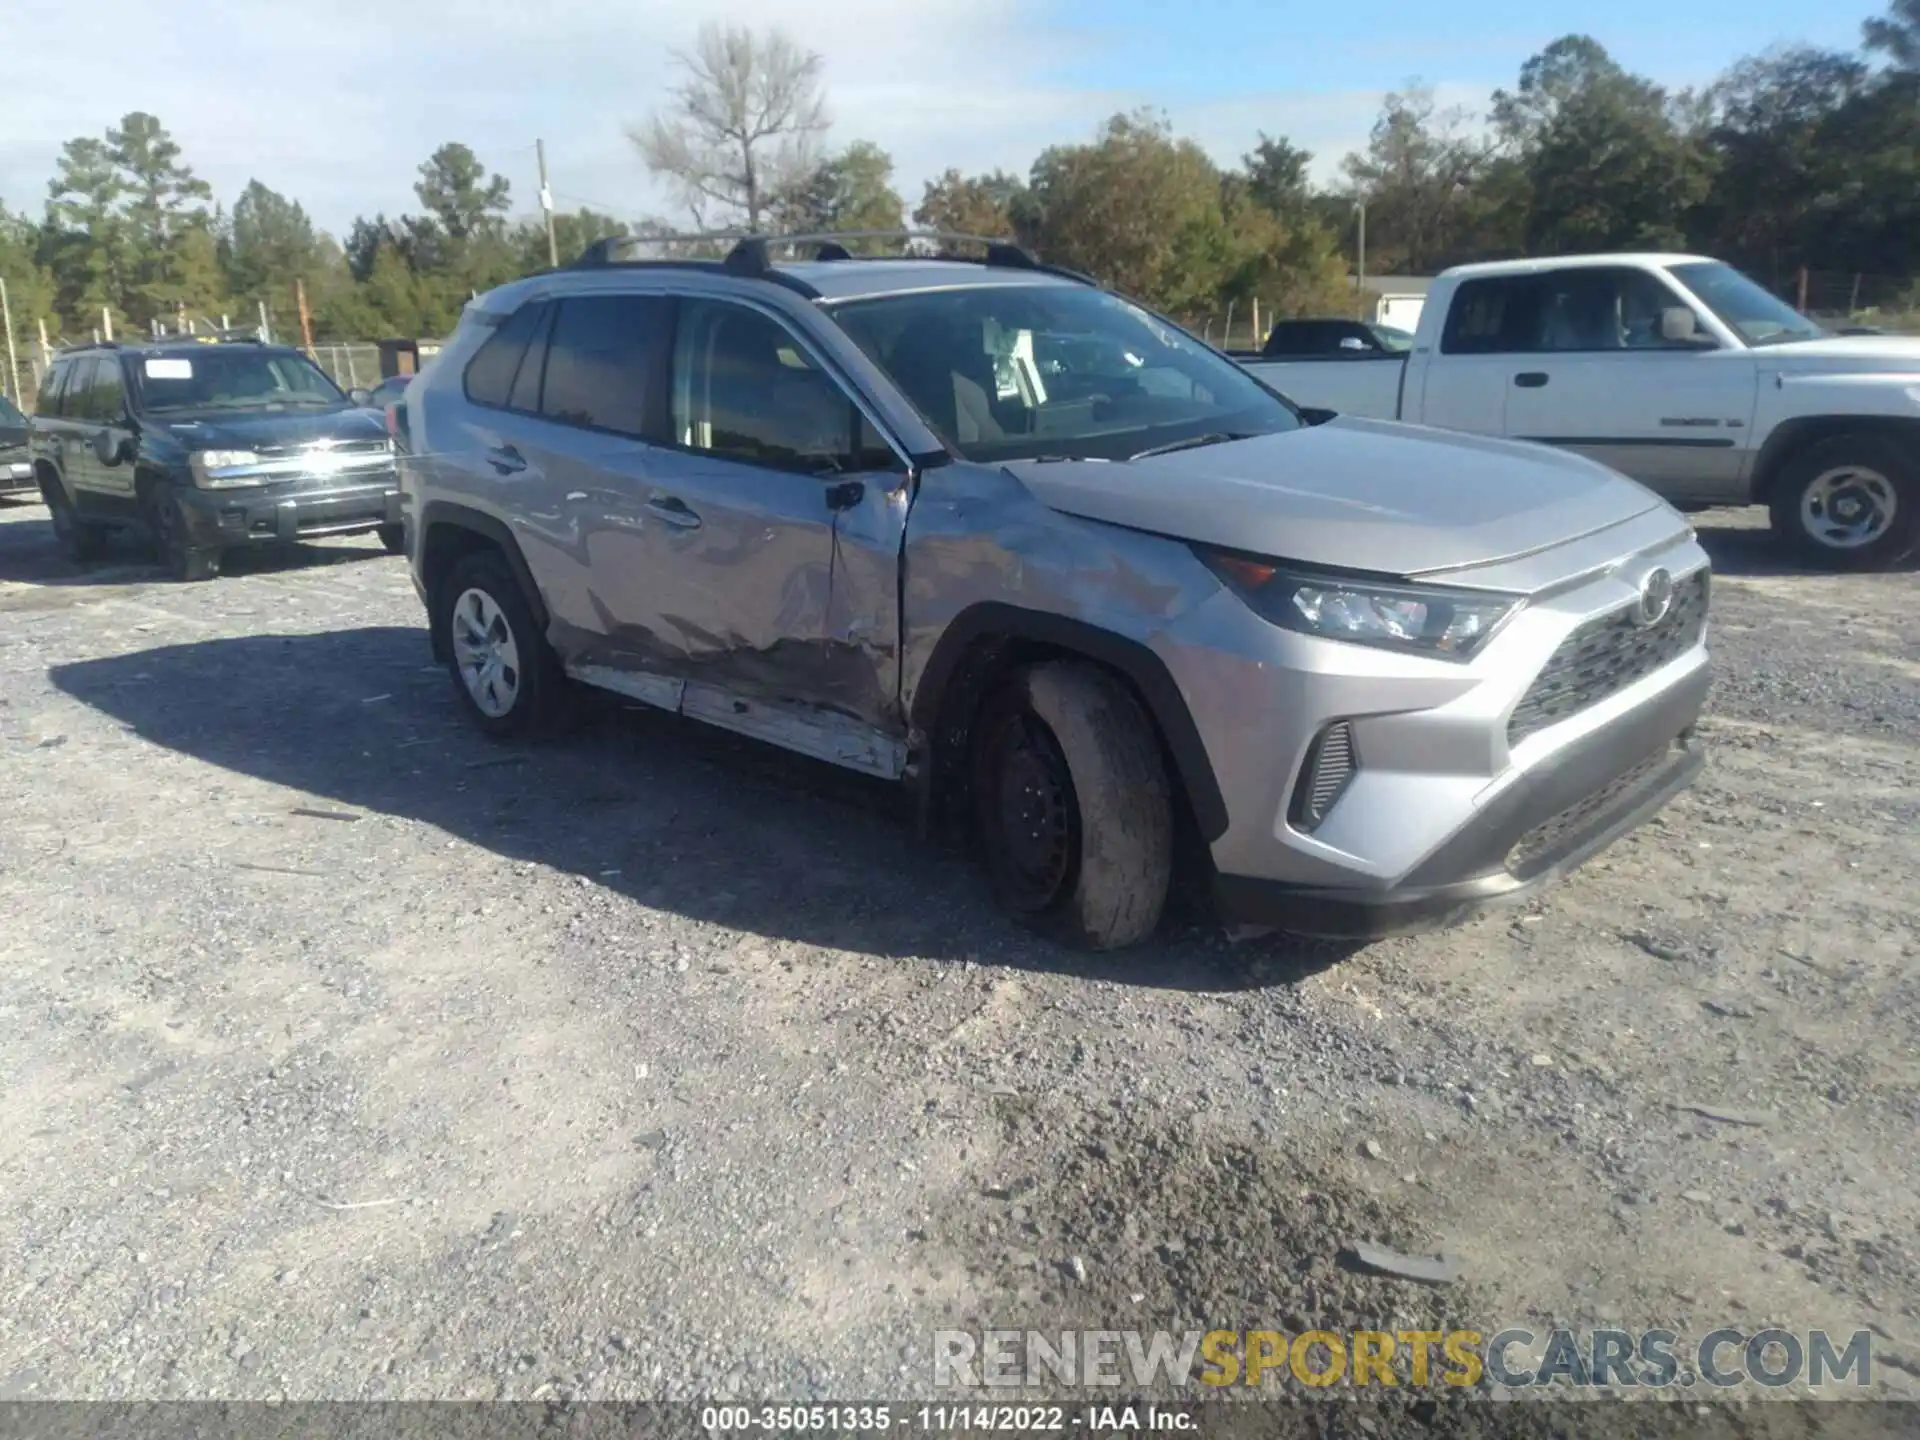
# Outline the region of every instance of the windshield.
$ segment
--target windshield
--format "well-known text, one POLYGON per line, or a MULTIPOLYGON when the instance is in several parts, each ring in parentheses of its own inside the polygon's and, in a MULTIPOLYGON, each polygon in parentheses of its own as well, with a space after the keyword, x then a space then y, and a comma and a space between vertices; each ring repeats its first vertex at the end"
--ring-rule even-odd
POLYGON ((1092 288, 1028 284, 924 292, 842 303, 832 313, 854 341, 889 375, 946 443, 969 460, 996 461, 1027 458, 1120 459, 1183 440, 1228 439, 1300 428, 1298 414, 1237 367, 1187 335, 1116 296, 1092 288))
POLYGON ((1376 324, 1370 327, 1373 333, 1385 350, 1394 353, 1405 353, 1410 351, 1415 337, 1412 333, 1396 327, 1376 324))
POLYGON ((344 395, 323 372, 302 356, 240 348, 209 348, 187 355, 147 356, 141 364, 140 379, 143 407, 148 412, 224 409, 272 410, 289 408, 338 407, 348 403, 344 395))
POLYGON ((1671 266, 1671 273, 1750 346, 1823 338, 1828 332, 1739 271, 1721 262, 1690 262, 1671 266))

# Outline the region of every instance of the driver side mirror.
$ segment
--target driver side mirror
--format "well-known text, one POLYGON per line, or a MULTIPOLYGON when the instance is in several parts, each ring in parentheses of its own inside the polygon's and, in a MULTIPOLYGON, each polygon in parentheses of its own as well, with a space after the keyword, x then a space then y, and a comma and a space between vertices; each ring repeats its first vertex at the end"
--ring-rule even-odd
POLYGON ((363 387, 354 387, 347 392, 348 398, 355 406, 364 408, 370 406, 372 402, 372 393, 370 389, 363 387))
POLYGON ((1688 306, 1671 306, 1663 309, 1660 318, 1660 334, 1663 341, 1675 345, 1699 348, 1714 348, 1715 341, 1699 331, 1697 317, 1688 306))
POLYGON ((118 465, 128 458, 132 447, 131 440, 110 429, 102 429, 94 433, 91 440, 91 448, 95 458, 102 466, 110 467, 118 465))

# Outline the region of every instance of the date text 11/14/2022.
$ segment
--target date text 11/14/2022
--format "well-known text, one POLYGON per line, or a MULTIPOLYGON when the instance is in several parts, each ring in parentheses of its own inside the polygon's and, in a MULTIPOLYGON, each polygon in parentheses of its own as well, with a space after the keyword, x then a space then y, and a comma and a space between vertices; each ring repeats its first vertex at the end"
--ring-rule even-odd
POLYGON ((996 1432, 1026 1434, 1145 1432, 1188 1432, 1196 1428, 1198 1417, 1188 1408, 1147 1404, 1070 1406, 1053 1404, 1009 1405, 953 1404, 769 1405, 725 1405, 704 1407, 700 1426, 711 1433, 782 1434, 908 1431, 927 1434, 996 1432))

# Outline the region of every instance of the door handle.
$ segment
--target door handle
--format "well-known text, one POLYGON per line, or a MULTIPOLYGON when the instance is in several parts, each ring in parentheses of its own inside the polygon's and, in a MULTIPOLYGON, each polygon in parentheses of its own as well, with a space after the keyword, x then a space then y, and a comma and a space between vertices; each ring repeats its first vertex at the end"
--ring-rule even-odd
POLYGON ((1516 375, 1514 381, 1515 385, 1521 388, 1540 388, 1547 385, 1550 377, 1546 372, 1523 372, 1516 375))
POLYGON ((524 471, 527 467, 527 462, 515 446, 509 444, 490 448, 487 452, 488 463, 501 475, 515 474, 524 471))
POLYGON ((666 523, 682 528, 698 528, 702 522, 699 516, 678 497, 656 493, 649 498, 646 506, 649 511, 666 523))

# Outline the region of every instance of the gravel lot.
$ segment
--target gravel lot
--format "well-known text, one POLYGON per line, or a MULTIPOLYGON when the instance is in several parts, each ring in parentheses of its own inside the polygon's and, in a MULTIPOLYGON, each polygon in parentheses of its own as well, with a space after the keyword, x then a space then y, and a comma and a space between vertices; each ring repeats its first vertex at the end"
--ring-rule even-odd
POLYGON ((0 505, 0 1299, 0 1397, 843 1397, 926 1393, 934 1328, 1000 1323, 1125 1328, 1590 1323, 1874 1328, 1882 1393, 1920 1393, 1920 583, 1913 574, 1838 578, 1781 573, 1747 515, 1700 517, 1719 568, 1710 769, 1695 791, 1526 911, 1351 953, 1277 939, 1232 946, 1197 928, 1116 958, 1069 957, 1003 924, 965 859, 917 841, 896 798, 850 777, 612 702, 564 744, 503 750, 468 730, 429 654, 403 563, 357 541, 240 563, 217 584, 173 586, 134 552, 84 572, 57 559, 43 508, 0 505), (1458 1257, 1465 1279, 1441 1290, 1349 1273, 1336 1258, 1355 1239, 1458 1257))

